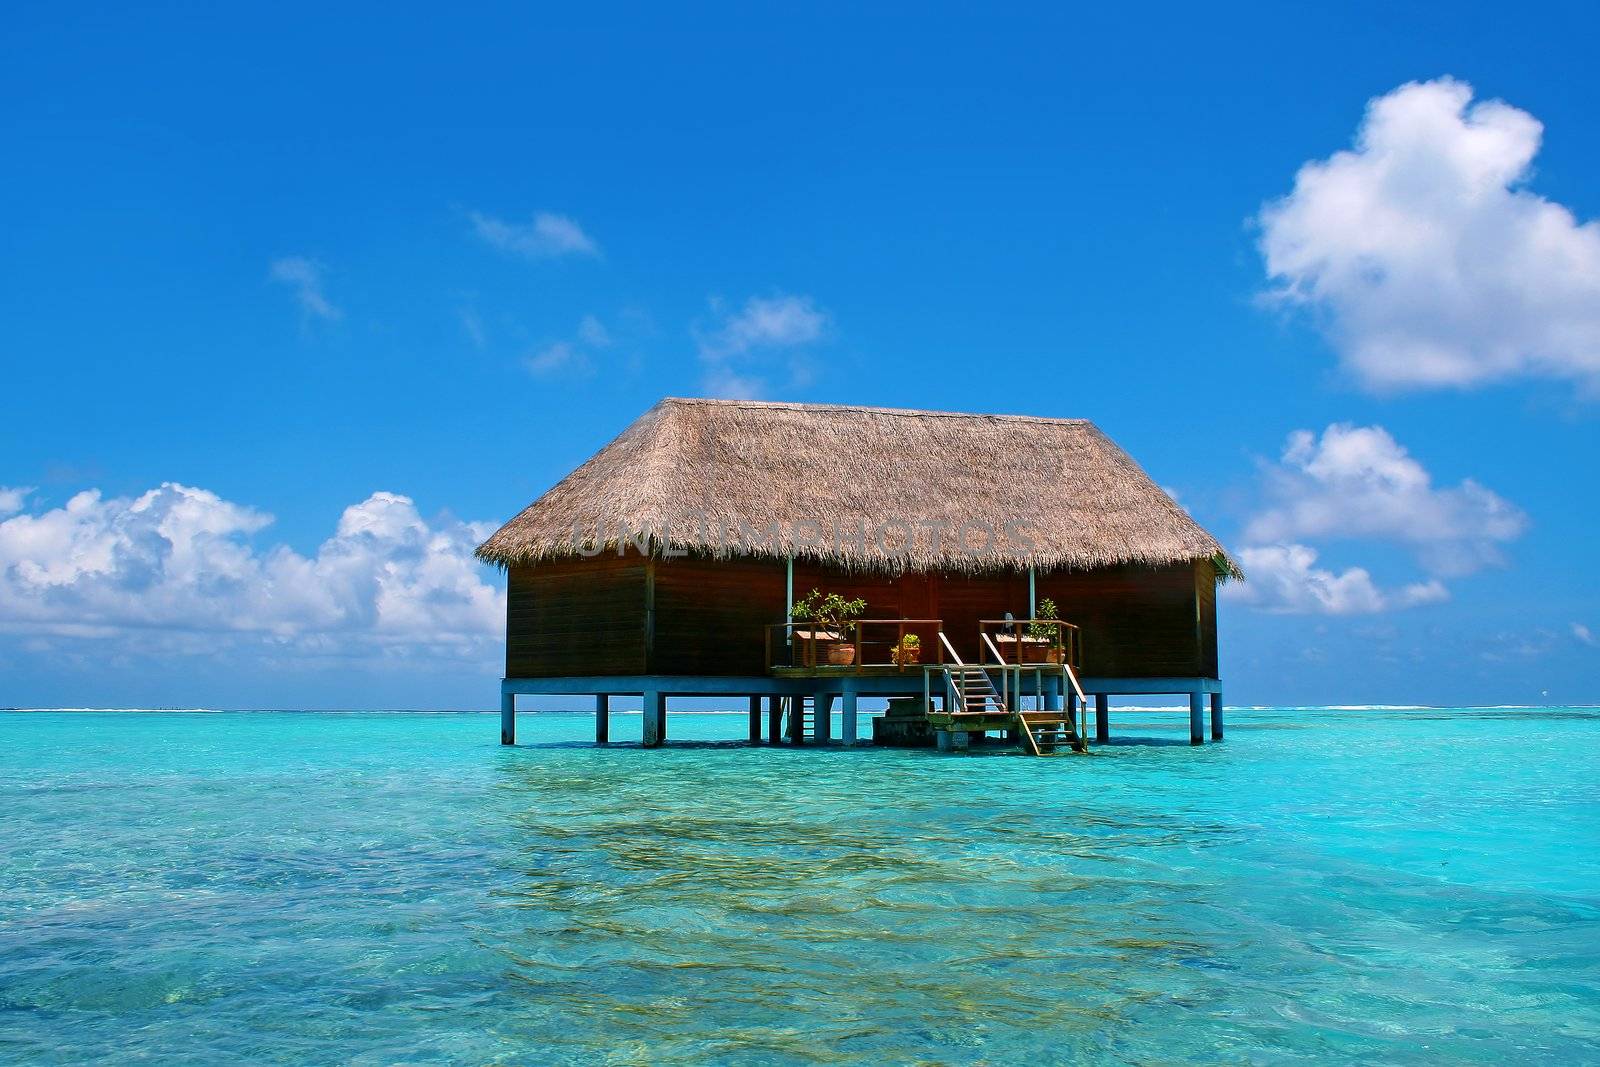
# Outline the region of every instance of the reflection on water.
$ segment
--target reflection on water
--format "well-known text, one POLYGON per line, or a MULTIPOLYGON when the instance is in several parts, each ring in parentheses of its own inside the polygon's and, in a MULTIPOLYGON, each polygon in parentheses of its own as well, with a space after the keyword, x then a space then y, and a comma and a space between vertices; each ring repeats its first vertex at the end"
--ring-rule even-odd
POLYGON ((7 856, 0 891, 0 1061, 123 1062, 135 1054, 161 1061, 595 1063, 1169 1060, 1568 1062, 1600 1059, 1600 783, 1600 714, 1582 709, 1479 711, 1259 711, 1232 715, 1228 743, 1189 749, 1182 713, 1113 712, 1113 729, 1177 744, 1115 743, 1086 758, 758 748, 713 742, 743 733, 742 717, 673 715, 671 734, 690 743, 655 751, 587 745, 588 716, 524 716, 519 732, 537 744, 501 750, 491 716, 0 716, 0 842, 7 856))

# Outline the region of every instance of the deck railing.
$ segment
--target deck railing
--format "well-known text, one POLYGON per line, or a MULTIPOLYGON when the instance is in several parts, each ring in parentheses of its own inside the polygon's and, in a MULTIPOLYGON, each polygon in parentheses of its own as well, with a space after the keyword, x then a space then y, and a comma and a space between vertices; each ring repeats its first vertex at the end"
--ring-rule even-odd
POLYGON ((1022 664, 1059 663, 1081 670, 1082 660, 1082 636, 1079 626, 1057 619, 999 619, 980 621, 979 628, 984 640, 989 640, 992 632, 996 655, 1002 662, 1013 665, 1022 664), (1046 631, 1045 636, 1036 636, 1040 631, 1046 631))
POLYGON ((828 631, 815 621, 801 620, 769 625, 765 629, 765 657, 767 668, 829 666, 829 649, 835 645, 853 648, 852 664, 835 664, 841 667, 895 667, 903 672, 918 669, 924 664, 939 665, 947 661, 938 637, 944 625, 941 619, 859 619, 851 621, 846 632, 828 631), (896 655, 895 650, 902 649, 907 634, 917 635, 919 646, 914 659, 909 655, 896 655))

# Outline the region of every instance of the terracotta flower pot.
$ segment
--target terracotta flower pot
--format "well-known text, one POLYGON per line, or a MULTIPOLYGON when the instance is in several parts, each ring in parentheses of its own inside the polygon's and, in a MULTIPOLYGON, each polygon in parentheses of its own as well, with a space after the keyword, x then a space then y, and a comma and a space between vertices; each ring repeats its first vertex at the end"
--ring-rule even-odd
POLYGON ((839 642, 830 645, 827 652, 827 659, 829 664, 838 666, 851 665, 855 662, 855 648, 853 644, 839 642))

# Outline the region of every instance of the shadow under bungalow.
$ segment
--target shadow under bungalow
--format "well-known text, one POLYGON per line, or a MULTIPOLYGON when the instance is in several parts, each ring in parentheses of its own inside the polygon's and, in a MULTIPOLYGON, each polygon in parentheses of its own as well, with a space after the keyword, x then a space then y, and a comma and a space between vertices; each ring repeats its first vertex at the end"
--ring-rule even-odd
POLYGON ((1032 755, 1077 750, 1108 738, 1110 698, 1136 694, 1188 695, 1191 743, 1204 743, 1207 699, 1213 740, 1224 736, 1216 637, 1216 587, 1238 573, 1219 543, 1158 487, 1130 457, 1088 421, 785 403, 665 399, 487 540, 477 553, 508 573, 506 664, 502 687, 502 742, 514 744, 517 695, 583 695, 595 699, 597 741, 608 741, 610 697, 642 697, 646 747, 667 739, 669 701, 688 696, 748 697, 750 741, 829 743, 836 704, 844 744, 861 740, 860 697, 888 698, 888 715, 872 719, 875 742, 960 748, 973 739, 1006 739, 1032 755))

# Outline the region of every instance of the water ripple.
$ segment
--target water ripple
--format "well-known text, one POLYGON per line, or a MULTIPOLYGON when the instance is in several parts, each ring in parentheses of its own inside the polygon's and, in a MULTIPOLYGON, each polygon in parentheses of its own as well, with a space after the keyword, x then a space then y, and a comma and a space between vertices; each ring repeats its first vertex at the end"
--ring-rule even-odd
POLYGON ((673 734, 695 742, 658 751, 584 744, 589 719, 547 715, 524 723, 540 744, 500 750, 491 716, 0 715, 0 1062, 554 1063, 1165 1062, 1579 1062, 1600 1060, 1600 780, 1600 717, 1590 710, 1264 710, 1236 715, 1227 745, 1189 749, 1178 717, 1135 711, 1113 725, 1175 744, 1118 743, 1087 759, 1031 760, 999 752, 797 751, 719 743, 744 727, 739 717, 673 715, 673 734), (1491 745, 1499 759, 1462 758, 1491 745))

